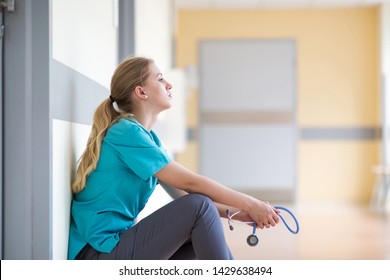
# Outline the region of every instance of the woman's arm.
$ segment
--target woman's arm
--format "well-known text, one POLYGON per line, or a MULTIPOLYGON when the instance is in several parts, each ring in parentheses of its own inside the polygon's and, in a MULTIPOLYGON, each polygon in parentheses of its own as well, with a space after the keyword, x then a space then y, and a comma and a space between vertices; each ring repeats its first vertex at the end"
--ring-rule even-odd
MULTIPOLYGON (((165 183, 166 182, 159 181, 160 186, 165 190, 172 199, 176 199, 185 195, 189 193, 187 192, 173 187, 165 183)), ((218 210, 220 217, 224 218, 228 218, 226 210, 229 209, 231 213, 236 213, 234 212, 239 211, 239 209, 222 204, 218 203, 215 203, 216 206, 218 210)), ((250 216, 245 212, 243 212, 235 216, 235 220, 239 220, 245 222, 251 222, 252 220, 250 216)))
MULTIPOLYGON (((183 196, 188 194, 188 192, 173 187, 164 182, 160 181, 159 182, 160 186, 163 188, 172 199, 176 199, 183 196)), ((231 213, 234 213, 239 210, 239 209, 222 204, 218 203, 215 203, 216 206, 218 210, 220 217, 224 218, 228 218, 227 214, 227 210, 228 208, 231 213)), ((235 216, 235 220, 239 220, 245 222, 251 222, 252 220, 250 216, 245 212, 242 212, 235 216)))
MULTIPOLYGON (((154 175, 160 181, 178 189, 183 190, 189 193, 200 193, 206 195, 211 198, 214 202, 245 211, 257 224, 261 229, 268 225, 275 226, 279 221, 278 211, 268 204, 245 194, 229 188, 207 177, 195 173, 189 170, 175 161, 172 161, 154 175)), ((227 216, 223 212, 222 206, 216 205, 222 217, 227 216)))

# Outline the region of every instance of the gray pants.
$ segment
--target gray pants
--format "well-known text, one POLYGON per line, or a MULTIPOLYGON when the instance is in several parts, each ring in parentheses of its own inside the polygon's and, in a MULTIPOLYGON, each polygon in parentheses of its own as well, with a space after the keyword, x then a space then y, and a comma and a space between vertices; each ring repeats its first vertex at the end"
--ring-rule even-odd
POLYGON ((88 245, 78 254, 77 259, 101 259, 110 260, 117 259, 152 260, 185 259, 221 260, 234 259, 227 244, 224 235, 223 227, 217 210, 214 204, 208 197, 198 194, 190 194, 179 198, 171 202, 145 218, 133 227, 122 233, 120 241, 112 251, 111 253, 102 253, 97 251, 88 245))

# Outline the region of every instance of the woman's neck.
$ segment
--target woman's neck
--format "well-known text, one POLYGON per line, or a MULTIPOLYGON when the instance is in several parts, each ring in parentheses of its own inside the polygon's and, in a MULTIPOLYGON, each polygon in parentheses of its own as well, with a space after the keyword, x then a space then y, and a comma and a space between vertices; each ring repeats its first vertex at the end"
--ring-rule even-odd
POLYGON ((134 114, 135 119, 147 130, 149 131, 152 130, 153 127, 157 120, 158 115, 146 114, 134 114))

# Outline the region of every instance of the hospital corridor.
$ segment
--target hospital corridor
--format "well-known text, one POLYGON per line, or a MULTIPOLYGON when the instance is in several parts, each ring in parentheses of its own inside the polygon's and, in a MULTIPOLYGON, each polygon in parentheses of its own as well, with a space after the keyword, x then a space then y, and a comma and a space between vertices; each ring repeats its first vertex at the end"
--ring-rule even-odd
MULTIPOLYGON (((275 227, 254 229, 252 224, 221 218, 225 238, 235 260, 390 260, 390 0, 98 0, 1 0, 1 108, 1 145, 0 260, 67 260, 72 200, 75 194, 70 189, 93 127, 95 109, 106 100, 110 100, 116 114, 124 114, 112 96, 111 79, 120 62, 132 56, 150 57, 158 67, 170 93, 171 107, 158 115, 153 131, 161 141, 161 153, 194 172, 274 206, 284 207, 293 213, 300 229, 294 235, 281 220, 275 227), (254 234, 259 242, 250 247, 246 239, 254 234)), ((174 199, 158 184, 145 207, 134 220, 135 224, 174 199)), ((286 211, 280 211, 282 216, 293 231, 297 226, 292 216, 286 211)), ((133 221, 123 227, 123 232, 133 225, 133 221)))

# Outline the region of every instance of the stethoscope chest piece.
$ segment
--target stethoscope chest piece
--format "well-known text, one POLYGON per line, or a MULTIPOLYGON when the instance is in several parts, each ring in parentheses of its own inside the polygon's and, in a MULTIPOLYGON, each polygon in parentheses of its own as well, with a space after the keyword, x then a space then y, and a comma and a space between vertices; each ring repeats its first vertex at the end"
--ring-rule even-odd
POLYGON ((258 244, 259 240, 256 234, 256 230, 257 226, 255 222, 253 226, 253 230, 252 234, 247 237, 247 244, 252 247, 256 246, 258 244))
POLYGON ((248 245, 252 247, 256 246, 257 245, 259 241, 258 237, 254 234, 252 234, 248 236, 247 241, 248 245))

